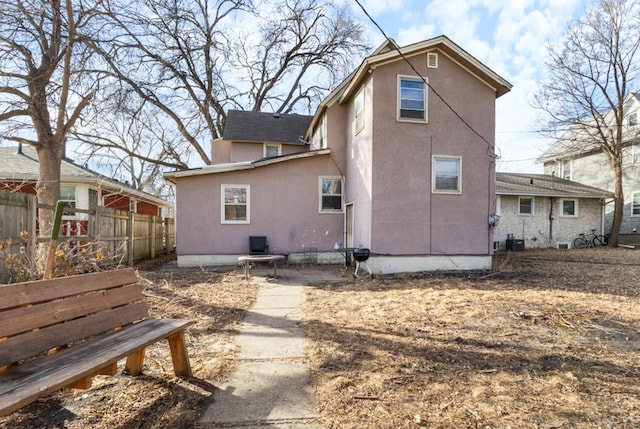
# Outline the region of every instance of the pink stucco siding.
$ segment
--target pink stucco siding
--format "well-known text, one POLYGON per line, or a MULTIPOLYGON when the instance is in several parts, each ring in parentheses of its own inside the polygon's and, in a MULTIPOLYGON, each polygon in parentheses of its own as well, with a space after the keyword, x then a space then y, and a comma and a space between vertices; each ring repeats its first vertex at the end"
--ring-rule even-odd
MULTIPOLYGON (((376 68, 362 84, 365 92, 365 128, 354 137, 350 122, 346 124, 347 142, 347 202, 353 201, 355 222, 354 241, 380 254, 407 255, 432 254, 490 254, 491 236, 487 218, 495 206, 494 163, 490 155, 493 151, 495 114, 495 91, 445 56, 440 54, 439 68, 427 69, 425 54, 412 58, 415 67, 464 119, 490 143, 483 141, 459 120, 431 91, 428 95, 428 123, 410 123, 397 121, 397 75, 415 76, 415 74, 406 63, 400 61, 376 68), (431 167, 433 155, 461 156, 462 193, 451 195, 435 194, 431 192, 431 167)), ((353 118, 353 101, 351 101, 348 117, 353 118)))
MULTIPOLYGON (((232 142, 224 140, 216 140, 212 146, 212 160, 213 164, 241 162, 257 160, 264 157, 264 143, 254 142, 232 142)), ((307 151, 308 145, 281 144, 281 155, 287 155, 307 151)))
POLYGON ((280 254, 303 252, 307 249, 313 248, 319 251, 332 251, 335 243, 342 241, 343 227, 343 213, 319 213, 319 176, 340 175, 330 154, 273 164, 248 170, 191 176, 181 178, 177 201, 179 210, 176 222, 177 242, 177 253, 182 255, 243 254, 248 252, 248 237, 252 235, 263 235, 268 237, 270 252, 280 254), (250 224, 232 225, 221 223, 221 203, 220 190, 222 184, 250 185, 250 224))

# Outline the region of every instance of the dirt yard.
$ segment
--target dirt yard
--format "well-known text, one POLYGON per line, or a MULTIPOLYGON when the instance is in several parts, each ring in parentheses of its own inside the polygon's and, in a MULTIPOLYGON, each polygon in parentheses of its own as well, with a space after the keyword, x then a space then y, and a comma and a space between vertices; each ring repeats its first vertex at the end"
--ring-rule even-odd
MULTIPOLYGON (((303 326, 310 341, 308 353, 322 423, 329 428, 640 428, 640 250, 612 249, 588 249, 565 251, 532 251, 499 254, 492 272, 454 273, 424 273, 353 281, 345 271, 345 284, 308 288, 303 326)), ((144 376, 97 377, 91 390, 63 390, 0 420, 0 428, 89 428, 108 429, 149 428, 193 428, 199 411, 214 390, 213 384, 231 370, 236 350, 232 342, 236 327, 255 300, 256 287, 245 281, 240 272, 170 271, 141 266, 139 272, 154 315, 196 319, 187 336, 195 379, 174 378, 166 344, 149 348, 144 376)))

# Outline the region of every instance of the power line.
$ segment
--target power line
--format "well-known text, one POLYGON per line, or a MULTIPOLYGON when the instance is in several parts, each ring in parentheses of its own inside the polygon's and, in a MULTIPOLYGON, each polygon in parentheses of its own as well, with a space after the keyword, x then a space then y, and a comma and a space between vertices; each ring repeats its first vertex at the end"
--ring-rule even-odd
POLYGON ((390 38, 376 21, 371 16, 360 2, 359 0, 355 0, 355 1, 369 19, 378 29, 387 41, 389 41, 400 56, 411 68, 422 81, 464 125, 468 128, 483 141, 487 144, 487 154, 494 159, 498 156, 490 150, 492 146, 490 142, 470 125, 427 81, 422 75, 406 57, 401 51, 399 46, 390 38))

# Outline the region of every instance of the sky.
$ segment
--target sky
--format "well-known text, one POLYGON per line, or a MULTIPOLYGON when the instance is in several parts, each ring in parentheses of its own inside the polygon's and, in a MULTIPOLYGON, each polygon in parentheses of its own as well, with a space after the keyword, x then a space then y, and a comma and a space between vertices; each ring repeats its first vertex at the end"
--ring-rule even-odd
MULTIPOLYGON (((536 133, 536 120, 540 119, 541 112, 530 105, 534 95, 545 77, 545 61, 547 57, 547 45, 559 42, 570 21, 583 15, 588 4, 586 0, 359 0, 383 30, 401 46, 441 35, 445 35, 513 85, 512 91, 496 100, 496 144, 499 157, 496 167, 498 172, 532 173, 542 173, 542 165, 534 162, 552 142, 536 133)), ((353 12, 356 18, 367 26, 371 44, 377 47, 384 39, 379 30, 375 28, 354 1, 353 12)))

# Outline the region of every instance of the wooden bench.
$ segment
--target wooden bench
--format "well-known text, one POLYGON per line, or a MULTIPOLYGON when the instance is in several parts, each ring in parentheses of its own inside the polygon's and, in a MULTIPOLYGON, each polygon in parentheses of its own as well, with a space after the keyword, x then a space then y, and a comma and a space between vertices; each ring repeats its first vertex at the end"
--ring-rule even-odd
POLYGON ((46 395, 65 387, 90 388, 92 377, 99 374, 116 375, 118 361, 126 358, 125 373, 141 374, 146 346, 168 338, 175 375, 192 377, 183 331, 194 321, 171 319, 148 318, 148 309, 134 270, 126 269, 5 285, 0 285, 0 416, 6 415, 46 395))

